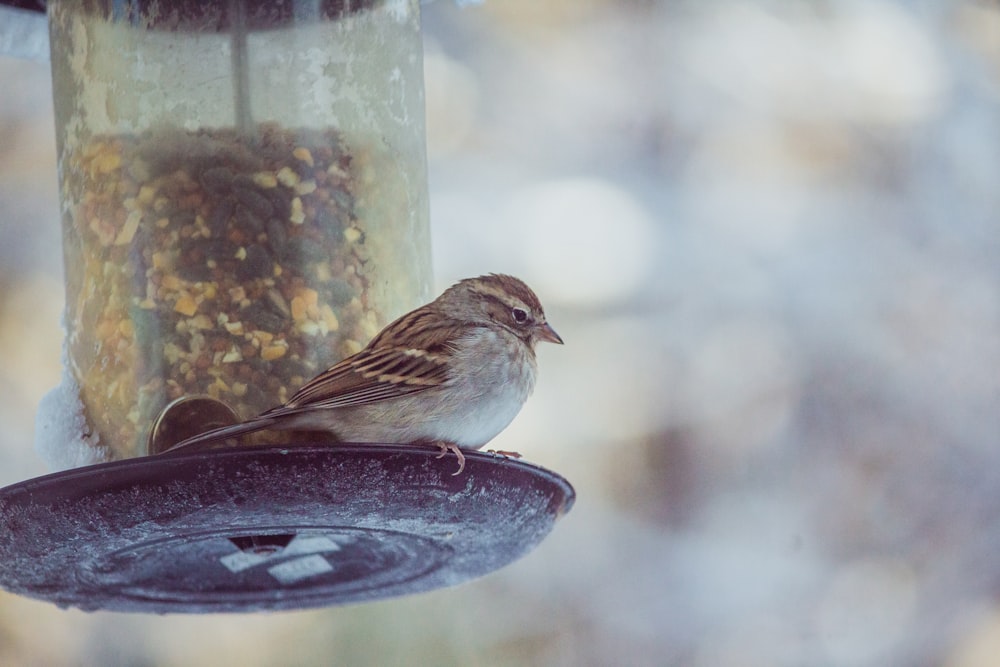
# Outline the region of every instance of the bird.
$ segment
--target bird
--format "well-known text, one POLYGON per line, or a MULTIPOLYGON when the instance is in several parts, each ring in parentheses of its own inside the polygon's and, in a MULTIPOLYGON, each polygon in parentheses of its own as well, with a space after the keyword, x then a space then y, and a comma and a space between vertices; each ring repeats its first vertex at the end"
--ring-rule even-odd
POLYGON ((536 344, 543 341, 563 345, 563 340, 548 322, 536 293, 517 277, 495 273, 458 281, 430 302, 387 324, 362 350, 342 360, 304 384, 285 403, 240 423, 209 430, 170 446, 169 452, 267 429, 330 432, 339 442, 432 444, 441 448, 440 459, 452 451, 458 459, 457 476, 465 469, 464 450, 480 449, 510 424, 534 389, 537 373, 536 344))

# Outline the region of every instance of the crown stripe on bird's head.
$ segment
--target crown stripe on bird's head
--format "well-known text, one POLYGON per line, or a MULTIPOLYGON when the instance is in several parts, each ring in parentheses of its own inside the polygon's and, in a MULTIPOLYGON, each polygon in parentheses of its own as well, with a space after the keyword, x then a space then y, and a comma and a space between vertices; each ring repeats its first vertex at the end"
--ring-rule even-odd
POLYGON ((468 279, 462 282, 470 283, 474 291, 485 296, 492 297, 496 299, 506 306, 511 306, 511 297, 518 300, 525 306, 542 313, 542 306, 536 294, 520 279, 504 274, 489 274, 475 279, 468 279))

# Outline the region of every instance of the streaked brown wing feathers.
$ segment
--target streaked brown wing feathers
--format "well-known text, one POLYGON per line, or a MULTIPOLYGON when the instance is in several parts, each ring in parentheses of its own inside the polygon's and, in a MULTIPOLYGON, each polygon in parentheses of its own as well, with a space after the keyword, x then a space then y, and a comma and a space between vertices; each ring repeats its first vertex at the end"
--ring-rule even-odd
POLYGON ((320 408, 333 408, 366 404, 409 394, 440 386, 448 380, 448 368, 447 359, 454 340, 461 330, 454 322, 441 320, 440 315, 419 309, 390 324, 362 351, 340 362, 303 385, 285 405, 263 414, 270 416, 295 413, 320 408), (405 341, 411 345, 401 345, 405 341))

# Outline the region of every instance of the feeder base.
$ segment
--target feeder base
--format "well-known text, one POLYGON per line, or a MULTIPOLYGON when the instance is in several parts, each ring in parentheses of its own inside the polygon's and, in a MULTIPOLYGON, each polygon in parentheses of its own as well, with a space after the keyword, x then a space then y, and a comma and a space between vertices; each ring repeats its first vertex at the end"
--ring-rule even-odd
POLYGON ((300 445, 287 447, 246 447, 198 452, 179 452, 84 467, 33 479, 0 489, 0 585, 8 591, 82 609, 166 613, 242 612, 306 608, 376 600, 457 584, 496 570, 522 556, 541 541, 574 501, 574 490, 564 478, 532 464, 469 451, 464 473, 454 477, 455 457, 437 459, 439 448, 410 445, 300 445))

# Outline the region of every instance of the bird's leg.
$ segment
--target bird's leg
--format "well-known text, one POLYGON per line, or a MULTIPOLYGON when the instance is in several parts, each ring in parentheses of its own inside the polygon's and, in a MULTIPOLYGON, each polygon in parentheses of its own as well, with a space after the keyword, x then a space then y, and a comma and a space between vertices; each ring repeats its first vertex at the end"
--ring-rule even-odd
POLYGON ((440 441, 435 444, 441 449, 441 453, 435 458, 440 459, 447 455, 449 451, 454 453, 458 459, 459 465, 458 470, 451 475, 456 476, 463 472, 465 464, 465 456, 456 444, 443 441, 440 441))
POLYGON ((522 458, 522 456, 519 452, 513 451, 488 449, 487 453, 504 457, 518 459, 522 458))

